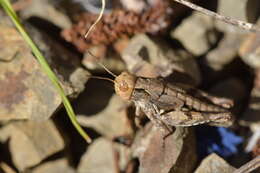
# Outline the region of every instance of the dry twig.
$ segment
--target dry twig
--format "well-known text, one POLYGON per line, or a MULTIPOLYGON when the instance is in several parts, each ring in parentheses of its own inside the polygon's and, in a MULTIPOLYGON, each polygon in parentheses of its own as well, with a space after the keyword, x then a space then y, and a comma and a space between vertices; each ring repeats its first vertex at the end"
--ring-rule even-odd
POLYGON ((99 15, 97 19, 94 23, 89 29, 85 35, 85 38, 86 40, 89 34, 95 26, 101 19, 103 15, 105 8, 105 0, 102 0, 102 7, 99 15))
POLYGON ((229 24, 236 26, 245 30, 251 31, 254 32, 260 32, 260 28, 256 26, 253 24, 239 20, 229 17, 221 15, 212 11, 208 10, 190 2, 188 2, 184 0, 173 0, 179 3, 189 7, 195 10, 212 17, 222 21, 229 24))

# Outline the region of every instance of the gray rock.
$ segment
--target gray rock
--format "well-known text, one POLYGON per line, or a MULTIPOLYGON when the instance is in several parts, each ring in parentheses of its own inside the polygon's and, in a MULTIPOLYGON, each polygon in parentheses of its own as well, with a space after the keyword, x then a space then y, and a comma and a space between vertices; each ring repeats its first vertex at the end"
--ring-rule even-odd
POLYGON ((141 34, 133 37, 126 48, 122 52, 122 57, 126 64, 129 71, 134 74, 138 76, 149 77, 160 77, 158 76, 164 77, 168 76, 176 71, 187 75, 194 80, 194 84, 198 84, 200 80, 200 75, 198 67, 194 59, 191 55, 186 52, 182 50, 175 50, 171 49, 169 45, 165 44, 162 40, 151 40, 147 35, 141 34))
POLYGON ((239 55, 241 56, 242 60, 250 66, 254 68, 260 68, 260 33, 252 33, 251 35, 250 33, 242 44, 239 51, 239 55))
POLYGON ((67 49, 53 38, 37 29, 29 25, 26 25, 28 31, 31 37, 37 45, 45 57, 49 64, 56 73, 67 95, 76 97, 84 88, 82 88, 87 81, 89 77, 88 72, 82 68, 81 69, 81 65, 80 58, 68 49, 67 49), (77 85, 73 84, 73 81, 74 83, 77 77, 77 85), (85 77, 83 76, 86 75, 85 77))
POLYGON ((104 45, 93 45, 93 47, 92 45, 84 55, 82 62, 83 65, 88 69, 93 69, 91 70, 98 68, 100 68, 100 65, 99 67, 98 62, 103 62, 106 56, 107 51, 107 47, 104 45))
POLYGON ((12 160, 17 169, 21 171, 27 168, 34 166, 39 163, 44 159, 64 149, 64 142, 61 136, 55 126, 53 122, 51 121, 38 122, 38 123, 30 121, 22 121, 20 122, 14 122, 7 125, 0 129, 0 134, 1 138, 0 139, 2 142, 7 139, 11 141, 9 141, 9 147, 12 160))
POLYGON ((56 89, 52 83, 46 75, 42 70, 40 66, 31 53, 31 51, 18 33, 14 31, 14 28, 6 26, 0 25, 0 32, 3 32, 3 36, 7 33, 12 33, 12 37, 6 37, 0 41, 3 43, 7 43, 8 46, 0 47, 6 54, 0 56, 12 57, 10 58, 3 58, 8 61, 0 61, 0 91, 1 89, 0 98, 0 120, 21 119, 28 119, 43 120, 48 119, 61 103, 61 99, 56 89))
POLYGON ((195 173, 233 173, 236 169, 228 164, 226 161, 214 153, 208 156, 201 162, 200 166, 196 169, 195 173))
POLYGON ((129 146, 124 145, 117 143, 113 143, 114 150, 115 150, 118 156, 118 165, 121 171, 126 171, 127 168, 132 157, 131 156, 131 150, 129 146))
POLYGON ((237 57, 239 48, 243 38, 245 38, 238 34, 227 33, 224 37, 219 43, 217 47, 209 52, 206 56, 206 60, 207 60, 209 66, 216 70, 221 70, 224 66, 228 64, 237 57))
POLYGON ((177 128, 175 132, 166 137, 167 133, 157 128, 150 123, 143 129, 138 133, 132 146, 133 157, 138 157, 140 165, 138 173, 188 173, 193 170, 196 163, 195 144, 194 136, 184 128, 177 128))
POLYGON ((70 28, 72 24, 68 16, 63 13, 54 7, 54 5, 55 1, 51 2, 50 0, 34 0, 30 2, 30 3, 27 7, 22 10, 20 10, 20 16, 24 18, 28 18, 34 16, 34 17, 36 16, 42 18, 51 22, 56 25, 57 25, 61 28, 65 29, 66 28, 70 28))
MULTIPOLYGON (((125 9, 132 11, 134 11, 138 13, 142 12, 148 6, 145 1, 141 0, 142 1, 138 0, 120 0, 125 9)), ((150 2, 149 0, 148 3, 150 2)))
MULTIPOLYGON (((3 21, 1 22, 0 27, 0 49, 1 53, 0 58, 0 63, 3 62, 8 62, 12 60, 17 54, 19 51, 23 51, 27 49, 28 49, 28 47, 24 42, 23 38, 18 34, 16 29, 12 27, 6 26, 6 25, 3 21)), ((0 19, 2 20, 2 18, 0 19)), ((6 22, 7 24, 7 21, 6 22)))
POLYGON ((44 163, 38 166, 31 171, 31 173, 76 173, 76 172, 73 168, 69 166, 68 161, 65 159, 61 159, 57 160, 44 163))
MULTIPOLYGON (((39 64, 31 53, 31 50, 17 31, 8 23, 8 19, 1 22, 0 29, 0 48, 2 53, 0 57, 0 87, 1 91, 0 96, 0 120, 23 119, 33 119, 39 121, 48 119, 56 110, 61 103, 61 99, 56 89, 39 64)), ((87 76, 88 72, 80 67, 80 63, 79 58, 74 55, 58 43, 46 35, 40 33, 36 30, 29 26, 27 29, 30 31, 30 36, 34 38, 35 42, 42 51, 49 63, 57 73, 61 84, 62 84, 66 94, 75 97, 84 89, 84 85, 90 76, 87 76)))
POLYGON ((197 12, 193 12, 193 14, 189 17, 184 20, 175 30, 171 32, 171 36, 174 38, 178 39, 183 45, 183 46, 193 54, 198 56, 203 54, 208 51, 212 44, 216 43, 216 36, 213 31, 214 29, 214 22, 211 17, 205 15, 197 12))
POLYGON ((82 64, 88 69, 99 71, 107 73, 103 67, 99 64, 97 63, 102 63, 107 68, 111 71, 121 71, 125 70, 125 66, 118 56, 118 55, 113 52, 109 51, 107 51, 107 47, 104 45, 97 45, 90 47, 86 53, 85 52, 84 57, 82 61, 82 64), (91 52, 91 54, 88 53, 91 52))
POLYGON ((90 127, 96 130, 101 134, 109 138, 113 139, 114 137, 123 136, 128 136, 133 134, 133 129, 131 128, 131 124, 127 116, 126 104, 117 95, 113 95, 109 102, 107 106, 102 112, 98 113, 94 116, 87 116, 81 115, 77 116, 77 119, 81 125, 86 127, 90 127))
POLYGON ((118 163, 117 161, 116 154, 113 148, 113 144, 111 141, 104 138, 100 138, 93 142, 89 147, 87 151, 82 157, 79 164, 77 171, 79 173, 104 173, 102 172, 111 173, 118 173, 119 171, 118 163))
POLYGON ((78 67, 80 68, 78 68, 73 72, 71 74, 69 78, 69 80, 73 89, 72 93, 76 94, 76 95, 82 92, 85 88, 85 84, 88 80, 89 79, 91 74, 87 71, 82 68, 78 67))

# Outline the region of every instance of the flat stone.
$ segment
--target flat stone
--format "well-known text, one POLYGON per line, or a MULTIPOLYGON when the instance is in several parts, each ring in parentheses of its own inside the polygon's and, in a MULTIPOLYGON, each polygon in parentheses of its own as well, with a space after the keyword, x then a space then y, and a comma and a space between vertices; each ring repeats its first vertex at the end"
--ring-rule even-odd
POLYGON ((86 68, 94 70, 93 69, 100 67, 99 66, 98 62, 100 62, 104 60, 106 56, 107 48, 105 45, 99 44, 101 45, 95 45, 87 49, 89 50, 84 54, 84 59, 83 57, 82 63, 86 68))
POLYGON ((235 171, 236 169, 228 164, 226 161, 214 153, 212 153, 212 154, 208 156, 201 162, 200 166, 196 169, 195 173, 231 173, 235 171))
POLYGON ((125 70, 125 66, 123 62, 120 59, 119 55, 115 54, 114 52, 108 51, 106 46, 102 45, 98 45, 88 48, 89 52, 86 52, 82 60, 82 64, 88 69, 95 70, 98 72, 107 73, 105 69, 98 63, 100 63, 104 64, 105 67, 111 71, 121 71, 125 70), (88 53, 91 52, 91 54, 88 53))
POLYGON ((113 149, 113 143, 109 140, 104 138, 100 138, 100 139, 95 140, 89 147, 87 151, 82 157, 79 164, 77 171, 79 173, 104 173, 102 172, 111 173, 118 173, 119 171, 118 164, 115 151, 113 149))
POLYGON ((117 154, 118 158, 118 167, 120 168, 121 172, 126 171, 126 170, 129 165, 130 160, 132 159, 131 154, 131 150, 129 146, 118 143, 115 143, 114 141, 113 146, 115 148, 113 148, 117 154))
POLYGON ((133 130, 131 126, 131 124, 127 116, 126 104, 125 104, 119 96, 115 95, 113 95, 110 100, 109 103, 105 109, 99 113, 98 113, 94 116, 87 116, 81 115, 77 116, 77 119, 82 126, 89 127, 94 129, 102 135, 112 139, 116 137, 123 136, 130 136, 133 134, 133 130))
POLYGON ((219 70, 223 69, 224 66, 228 64, 232 61, 237 57, 239 48, 242 41, 243 37, 237 34, 227 33, 224 37, 219 43, 217 47, 209 52, 206 56, 206 60, 207 60, 209 66, 213 68, 215 70, 219 70))
POLYGON ((166 77, 174 73, 175 71, 181 73, 188 75, 195 82, 193 83, 198 84, 200 80, 200 73, 197 65, 194 58, 184 50, 175 50, 161 40, 151 40, 148 36, 143 34, 140 34, 133 37, 130 41, 127 47, 123 50, 121 55, 123 60, 126 64, 128 71, 138 76, 155 78, 160 76, 161 77, 166 77))
POLYGON ((56 89, 52 83, 43 71, 38 63, 31 53, 31 50, 27 47, 25 42, 22 39, 19 33, 15 32, 13 27, 11 27, 0 25, 0 42, 4 43, 3 41, 7 42, 8 46, 1 47, 1 51, 6 52, 5 57, 12 57, 6 59, 7 61, 0 61, 0 120, 21 119, 25 119, 44 120, 48 119, 61 103, 61 99, 56 89), (2 35, 5 35, 9 29, 12 36, 3 38, 2 35), (16 46, 10 46, 15 44, 16 46), (17 45, 15 43, 17 40, 17 45))
POLYGON ((3 22, 1 25, 0 23, 0 49, 1 53, 0 58, 0 63, 2 62, 6 62, 10 61, 16 56, 19 51, 23 51, 29 48, 28 47, 28 46, 24 44, 24 41, 22 37, 18 34, 16 29, 12 27, 5 26, 3 22))
POLYGON ((89 74, 87 70, 83 69, 81 66, 80 58, 75 53, 71 51, 61 44, 56 40, 40 30, 32 26, 27 24, 25 25, 28 32, 44 56, 54 72, 55 72, 62 86, 65 91, 65 94, 71 97, 77 97, 80 92, 84 89, 83 87, 89 78, 89 74))
POLYGON ((251 33, 253 34, 249 34, 245 40, 241 45, 241 46, 239 50, 239 54, 244 62, 250 66, 254 68, 259 68, 260 66, 260 33, 251 33))
POLYGON ((17 169, 21 171, 32 166, 34 166, 39 163, 44 159, 64 149, 65 144, 61 136, 52 121, 37 122, 27 121, 22 121, 18 122, 14 122, 7 125, 3 127, 0 131, 0 136, 2 136, 1 141, 9 139, 9 144, 10 154, 14 164, 17 168, 17 169))
POLYGON ((58 172, 67 173, 76 173, 76 172, 73 168, 69 166, 68 161, 65 159, 58 159, 60 160, 51 161, 44 163, 39 166, 38 166, 31 171, 33 173, 60 173, 58 172))
POLYGON ((27 7, 21 10, 20 11, 20 16, 24 18, 28 18, 34 16, 34 17, 36 16, 44 19, 49 21, 53 23, 61 28, 70 28, 72 24, 68 16, 63 13, 56 8, 54 6, 53 2, 55 3, 54 1, 52 2, 48 0, 34 0, 30 2, 30 3, 27 7))
POLYGON ((72 72, 69 78, 69 81, 71 85, 71 88, 74 90, 70 93, 76 94, 74 95, 77 95, 82 92, 85 88, 85 83, 87 82, 91 75, 89 72, 84 69, 79 67, 80 68, 76 68, 74 72, 72 72))
POLYGON ((205 15, 197 12, 193 12, 193 14, 189 17, 185 19, 184 20, 175 30, 171 32, 171 36, 174 38, 179 40, 187 50, 188 50, 193 54, 197 56, 201 55, 208 51, 210 49, 211 45, 215 43, 216 41, 216 35, 214 35, 212 31, 214 30, 214 22, 211 17, 205 15))
POLYGON ((166 137, 167 134, 161 130, 157 128, 150 123, 143 129, 138 133, 132 146, 133 157, 138 158, 140 164, 138 172, 141 173, 179 173, 192 172, 196 163, 195 144, 194 136, 184 128, 176 128, 176 131, 172 134, 166 137))

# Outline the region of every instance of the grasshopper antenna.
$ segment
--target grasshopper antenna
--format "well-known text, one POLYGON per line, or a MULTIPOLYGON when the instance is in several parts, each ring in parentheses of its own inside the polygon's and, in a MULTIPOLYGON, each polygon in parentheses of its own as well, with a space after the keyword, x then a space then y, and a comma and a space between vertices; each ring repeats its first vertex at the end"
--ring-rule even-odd
MULTIPOLYGON (((106 3, 105 0, 101 0, 102 2, 102 8, 100 13, 96 21, 95 22, 90 28, 85 35, 85 39, 87 39, 87 38, 90 33, 94 28, 96 24, 100 21, 103 15, 105 8, 106 3)), ((102 63, 98 62, 97 63, 103 68, 111 75, 115 78, 118 76, 116 75, 104 66, 102 63)), ((99 58, 94 55, 89 51, 86 52, 89 53, 89 54, 97 59, 99 58)))
POLYGON ((101 66, 110 74, 115 78, 118 76, 116 75, 111 71, 105 67, 102 63, 98 62, 98 64, 101 66))
POLYGON ((88 76, 91 78, 97 79, 111 81, 109 82, 115 83, 114 80, 113 80, 109 78, 97 76, 88 76))
MULTIPOLYGON (((118 76, 116 75, 111 71, 107 68, 105 67, 106 66, 99 62, 96 62, 103 68, 111 75, 115 78, 118 76)), ((98 57, 94 55, 89 51, 86 52, 95 58, 98 59, 100 59, 98 57)))

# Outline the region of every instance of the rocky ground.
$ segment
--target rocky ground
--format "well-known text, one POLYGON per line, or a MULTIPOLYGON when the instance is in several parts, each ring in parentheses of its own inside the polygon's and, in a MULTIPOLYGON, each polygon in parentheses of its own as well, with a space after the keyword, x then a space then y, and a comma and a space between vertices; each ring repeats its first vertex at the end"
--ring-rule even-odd
MULTIPOLYGON (((113 0, 107 1, 105 12, 101 20, 85 40, 84 35, 97 18, 101 8, 101 0, 20 0, 11 2, 27 31, 44 55, 59 79, 73 105, 79 122, 94 141, 88 145, 74 128, 68 118, 57 90, 41 68, 28 46, 3 10, 0 8, 0 172, 9 173, 21 172, 26 173, 139 173, 230 173, 260 155, 260 33, 247 31, 217 20, 176 3, 172 0, 113 0), (156 78, 161 77, 172 82, 179 82, 202 90, 214 95, 229 98, 235 102, 232 111, 234 115, 234 124, 228 128, 203 125, 191 127, 179 127, 165 139, 164 133, 147 120, 140 127, 135 124, 135 106, 116 95, 114 91, 114 84, 108 81, 89 78, 90 74, 113 79, 96 61, 99 61, 116 74, 127 71, 139 76, 156 78), (86 52, 91 51, 96 57, 86 52)), ((189 0, 220 14, 259 25, 260 0, 189 0)))

